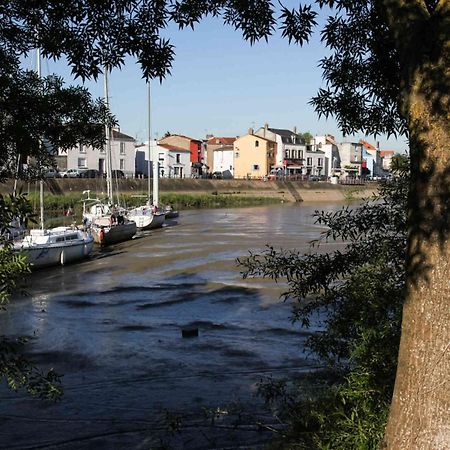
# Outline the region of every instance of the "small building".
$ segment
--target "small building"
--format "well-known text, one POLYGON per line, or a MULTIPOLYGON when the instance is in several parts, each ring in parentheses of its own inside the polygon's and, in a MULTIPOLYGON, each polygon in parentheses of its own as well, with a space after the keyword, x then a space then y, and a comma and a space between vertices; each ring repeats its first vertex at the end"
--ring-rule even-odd
MULTIPOLYGON (((317 151, 323 152, 324 160, 322 161, 322 157, 317 153, 317 161, 316 172, 320 172, 319 175, 327 178, 335 175, 339 175, 341 171, 341 161, 338 146, 333 135, 327 134, 325 135, 312 137, 311 146, 317 151)), ((314 172, 314 161, 312 161, 313 167, 314 172)))
POLYGON ((149 165, 149 157, 148 142, 136 146, 136 173, 140 176, 149 177, 149 167, 150 165, 150 176, 153 176, 153 166, 158 163, 160 178, 191 178, 190 150, 167 144, 160 144, 160 141, 152 140, 150 147, 150 156, 151 164, 149 165))
POLYGON ((234 143, 234 178, 262 178, 268 176, 275 163, 275 157, 277 146, 276 142, 254 134, 250 128, 249 133, 236 139, 234 143))
POLYGON ((361 143, 344 142, 338 146, 341 163, 341 176, 348 177, 360 177, 362 172, 362 147, 363 147, 361 143))
POLYGON ((212 172, 221 172, 226 178, 230 178, 234 176, 234 147, 231 145, 216 148, 213 152, 213 160, 214 164, 212 168, 212 172))
POLYGON ((159 140, 159 145, 168 145, 178 149, 189 150, 190 154, 190 161, 192 169, 191 172, 193 176, 201 176, 205 167, 204 154, 203 156, 204 147, 202 141, 187 136, 176 134, 170 134, 159 140))
POLYGON ((236 137, 219 137, 209 136, 205 144, 204 160, 210 172, 219 171, 218 166, 225 166, 225 160, 232 166, 233 164, 232 157, 231 160, 226 156, 223 153, 229 151, 230 147, 232 151, 234 142, 236 139, 236 137), (221 162, 216 164, 215 156, 221 158, 221 162), (220 152, 216 153, 217 149, 220 152), (220 151, 222 149, 222 154, 220 151))
POLYGON ((382 166, 385 171, 389 171, 391 170, 391 166, 392 158, 395 154, 395 152, 391 150, 381 150, 380 153, 382 160, 382 166))

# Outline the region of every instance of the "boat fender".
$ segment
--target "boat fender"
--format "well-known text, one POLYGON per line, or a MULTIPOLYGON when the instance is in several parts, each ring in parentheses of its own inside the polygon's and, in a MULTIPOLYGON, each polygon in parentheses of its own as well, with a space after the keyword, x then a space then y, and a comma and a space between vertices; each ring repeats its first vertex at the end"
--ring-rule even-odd
POLYGON ((100 243, 103 243, 104 237, 104 229, 102 228, 100 228, 99 233, 99 239, 100 243))
POLYGON ((64 265, 65 263, 65 255, 64 250, 63 250, 60 255, 60 261, 61 265, 64 265))

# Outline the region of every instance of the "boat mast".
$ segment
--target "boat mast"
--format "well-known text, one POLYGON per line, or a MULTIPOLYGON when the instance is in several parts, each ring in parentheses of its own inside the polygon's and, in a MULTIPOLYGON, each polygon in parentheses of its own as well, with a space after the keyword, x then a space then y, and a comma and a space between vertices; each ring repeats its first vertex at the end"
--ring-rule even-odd
MULTIPOLYGON (((107 196, 110 203, 114 203, 112 185, 112 169, 111 148, 111 144, 110 139, 111 131, 109 125, 105 123, 105 135, 106 165, 106 170, 107 192, 107 196)), ((109 97, 108 74, 108 69, 106 65, 105 65, 103 70, 104 74, 104 103, 109 111, 109 97)))
MULTIPOLYGON (((44 183, 42 179, 41 179, 39 183, 40 191, 40 224, 41 230, 44 230, 44 183)), ((41 77, 41 65, 40 50, 41 49, 37 48, 37 66, 36 66, 38 78, 40 79, 41 77)), ((39 145, 40 147, 42 142, 39 138, 39 145)))
MULTIPOLYGON (((151 85, 149 79, 147 83, 148 87, 148 142, 148 185, 147 202, 150 206, 151 196, 151 168, 152 164, 151 147, 151 85)), ((154 177, 154 172, 153 175, 154 177)))
MULTIPOLYGON (((158 147, 155 145, 153 150, 151 160, 152 158, 153 174, 153 204, 158 208, 159 198, 158 200, 159 194, 159 160, 158 155, 156 151, 158 147)), ((150 129, 150 79, 149 82, 149 104, 148 109, 149 107, 149 131, 150 129)), ((149 141, 150 143, 150 136, 149 141)))

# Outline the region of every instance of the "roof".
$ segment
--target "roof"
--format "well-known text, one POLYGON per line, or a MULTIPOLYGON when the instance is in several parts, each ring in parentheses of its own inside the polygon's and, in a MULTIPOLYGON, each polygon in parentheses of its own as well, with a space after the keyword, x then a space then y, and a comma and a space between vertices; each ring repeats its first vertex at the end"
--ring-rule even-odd
POLYGON ((384 157, 388 156, 389 157, 394 155, 395 153, 395 151, 391 150, 382 150, 381 152, 380 150, 380 154, 383 158, 384 157))
POLYGON ((158 143, 158 146, 169 150, 173 150, 181 152, 185 152, 190 153, 190 150, 189 150, 173 145, 161 143, 158 143))
POLYGON ((362 139, 360 139, 360 143, 368 150, 372 150, 376 151, 378 149, 366 141, 362 139))
POLYGON ((251 136, 258 140, 262 140, 276 144, 276 142, 274 141, 263 137, 255 134, 246 134, 236 139, 240 139, 244 137, 251 136))
POLYGON ((171 134, 169 135, 164 137, 159 140, 164 140, 165 138, 169 138, 174 136, 177 137, 185 138, 186 139, 200 143, 202 143, 202 141, 191 137, 179 134, 171 134))
POLYGON ((134 143, 135 139, 134 138, 119 131, 115 129, 112 129, 112 138, 116 140, 122 140, 133 141, 134 143))
POLYGON ((282 143, 293 144, 290 137, 295 136, 298 140, 297 144, 305 144, 304 140, 299 134, 287 129, 282 129, 268 128, 268 131, 270 131, 282 137, 282 143))
POLYGON ((208 138, 207 144, 210 145, 222 144, 223 145, 232 145, 236 139, 236 137, 213 137, 209 139, 208 138))

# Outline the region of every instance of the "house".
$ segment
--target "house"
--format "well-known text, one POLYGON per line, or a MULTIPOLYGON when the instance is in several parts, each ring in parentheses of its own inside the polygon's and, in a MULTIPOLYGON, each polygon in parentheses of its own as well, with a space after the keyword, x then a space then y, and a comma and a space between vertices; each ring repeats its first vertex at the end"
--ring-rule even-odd
POLYGON ((325 152, 321 150, 317 150, 313 145, 308 145, 306 150, 304 154, 304 161, 301 173, 306 176, 322 177, 325 173, 325 152))
POLYGON ((233 145, 224 145, 213 150, 213 163, 212 172, 221 172, 226 178, 230 178, 234 176, 234 149, 233 145))
POLYGON ((383 161, 379 147, 379 145, 377 142, 377 147, 373 146, 368 142, 362 139, 359 141, 363 146, 363 166, 364 164, 364 159, 366 162, 366 169, 370 171, 367 175, 378 177, 384 175, 385 172, 383 168, 383 161))
POLYGON ((203 153, 204 149, 202 141, 187 136, 175 134, 171 135, 170 134, 159 140, 159 145, 167 145, 172 146, 179 149, 189 150, 190 154, 190 161, 192 168, 192 175, 196 176, 200 176, 206 168, 203 153))
MULTIPOLYGON (((106 147, 99 149, 95 149, 90 146, 79 145, 68 150, 59 150, 56 159, 59 170, 70 169, 96 169, 102 174, 106 173, 106 147)), ((135 177, 135 139, 123 133, 118 129, 111 129, 111 142, 110 140, 111 152, 112 170, 121 170, 126 177, 135 177)))
MULTIPOLYGON (((150 155, 151 161, 158 161, 159 173, 160 178, 191 178, 191 171, 190 150, 167 144, 161 144, 160 141, 152 140, 150 146, 150 155)), ((136 146, 136 173, 143 176, 149 176, 149 170, 148 141, 146 143, 136 146)), ((153 176, 153 164, 150 164, 150 176, 153 176)))
POLYGON ((268 175, 275 164, 275 156, 277 148, 276 142, 254 134, 253 129, 249 129, 249 133, 236 139, 233 144, 234 150, 234 178, 261 178, 268 175))
MULTIPOLYGON (((316 157, 317 161, 316 171, 319 172, 318 175, 324 176, 327 178, 335 175, 339 175, 341 171, 341 160, 338 146, 333 135, 327 134, 320 136, 316 136, 312 138, 310 145, 316 152, 322 152, 324 156, 324 160, 322 160, 320 154, 309 156, 309 145, 308 148, 308 157, 316 157)), ((314 159, 311 163, 314 171, 314 159)), ((306 164, 307 168, 308 164, 306 164)))
POLYGON ((233 144, 237 137, 216 137, 209 135, 205 143, 204 160, 210 172, 221 171, 218 167, 222 166, 225 167, 228 165, 233 165, 233 144), (231 148, 231 161, 227 153, 231 148), (215 157, 216 156, 220 158, 220 162, 216 162, 215 157))
POLYGON ((274 169, 282 169, 284 174, 288 175, 302 172, 306 148, 306 144, 301 136, 297 133, 296 126, 293 130, 272 128, 271 129, 267 123, 255 132, 255 135, 260 136, 266 139, 276 142, 277 146, 277 151, 275 157, 274 169))
POLYGON ((382 160, 382 166, 385 171, 390 171, 392 158, 395 154, 395 152, 391 150, 381 150, 380 153, 382 160))
POLYGON ((362 149, 363 145, 360 143, 345 142, 338 145, 340 158, 341 162, 341 175, 347 177, 360 177, 362 172, 362 149))

